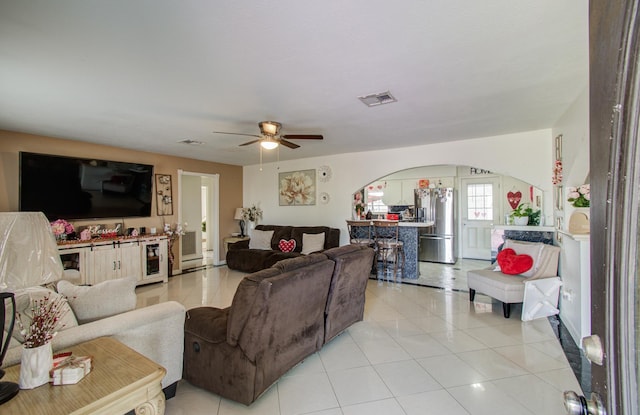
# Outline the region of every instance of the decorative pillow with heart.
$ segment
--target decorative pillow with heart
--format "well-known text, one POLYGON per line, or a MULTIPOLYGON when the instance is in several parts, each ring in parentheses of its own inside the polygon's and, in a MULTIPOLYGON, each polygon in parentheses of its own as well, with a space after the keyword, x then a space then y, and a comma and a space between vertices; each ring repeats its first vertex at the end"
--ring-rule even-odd
POLYGON ((502 273, 510 275, 516 275, 524 273, 533 267, 533 258, 529 255, 524 254, 518 255, 512 248, 505 248, 497 254, 497 261, 500 267, 502 273))
POLYGON ((286 240, 284 239, 280 239, 278 246, 281 251, 284 252, 293 252, 296 246, 296 242, 295 239, 286 240))

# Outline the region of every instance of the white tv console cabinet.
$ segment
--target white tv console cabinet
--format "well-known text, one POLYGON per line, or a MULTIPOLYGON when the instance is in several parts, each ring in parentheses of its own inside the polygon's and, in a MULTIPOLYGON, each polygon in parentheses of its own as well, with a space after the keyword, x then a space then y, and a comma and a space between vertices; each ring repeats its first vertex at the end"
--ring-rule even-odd
POLYGON ((127 237, 103 239, 96 239, 89 241, 65 241, 58 244, 59 253, 65 270, 65 274, 77 284, 89 284, 93 285, 106 280, 130 276, 136 276, 138 285, 168 281, 168 243, 166 235, 156 236, 146 235, 139 237, 127 237))

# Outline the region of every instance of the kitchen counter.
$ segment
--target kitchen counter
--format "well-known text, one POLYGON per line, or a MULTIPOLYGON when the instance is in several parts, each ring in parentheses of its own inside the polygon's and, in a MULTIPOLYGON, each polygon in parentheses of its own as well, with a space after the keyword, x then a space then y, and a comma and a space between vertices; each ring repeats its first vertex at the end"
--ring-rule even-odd
MULTIPOLYGON (((405 279, 417 279, 419 276, 418 247, 419 235, 419 228, 426 228, 434 225, 434 221, 424 222, 405 222, 399 221, 399 240, 403 241, 403 245, 405 260, 404 267, 402 273, 402 277, 405 279)), ((355 222, 368 223, 372 226, 373 224, 373 220, 361 220, 355 222)), ((385 220, 375 220, 378 221, 387 221, 385 220)))

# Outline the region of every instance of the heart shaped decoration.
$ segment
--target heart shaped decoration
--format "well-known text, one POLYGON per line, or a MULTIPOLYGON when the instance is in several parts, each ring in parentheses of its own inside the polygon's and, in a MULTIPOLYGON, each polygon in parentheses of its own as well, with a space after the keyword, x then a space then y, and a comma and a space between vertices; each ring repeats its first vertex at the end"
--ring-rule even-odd
POLYGON ((509 191, 507 194, 507 198, 510 205, 512 209, 516 209, 520 202, 522 198, 522 194, 520 191, 514 192, 509 191))
POLYGON ((295 249, 296 245, 296 241, 293 239, 287 240, 281 239, 278 244, 279 249, 283 252, 291 252, 295 249))
POLYGON ((512 248, 505 248, 497 254, 496 258, 502 273, 510 275, 516 275, 521 274, 529 270, 533 267, 533 259, 530 255, 522 254, 518 255, 512 248))

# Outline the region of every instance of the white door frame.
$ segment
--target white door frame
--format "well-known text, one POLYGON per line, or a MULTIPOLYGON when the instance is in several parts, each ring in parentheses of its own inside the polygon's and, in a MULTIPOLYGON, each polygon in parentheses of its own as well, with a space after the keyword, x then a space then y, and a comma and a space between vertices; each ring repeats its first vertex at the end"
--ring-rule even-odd
MULTIPOLYGON (((219 232, 219 174, 211 174, 207 173, 191 172, 178 169, 178 222, 182 223, 182 175, 205 177, 210 178, 213 183, 211 191, 209 195, 209 212, 207 212, 207 238, 211 238, 212 242, 212 248, 214 253, 213 262, 214 265, 221 265, 222 263, 219 258, 220 251, 219 232)), ((182 252, 182 241, 180 238, 179 243, 179 252, 182 252)), ((179 267, 180 271, 182 266, 180 261, 179 267)))
MULTIPOLYGON (((466 185, 470 183, 491 183, 493 186, 493 217, 491 221, 491 226, 498 224, 502 215, 502 207, 500 201, 500 194, 502 186, 502 180, 501 176, 489 175, 483 175, 481 176, 466 176, 460 178, 460 208, 459 212, 460 224, 460 241, 459 250, 461 258, 465 258, 465 244, 468 236, 465 230, 465 222, 468 220, 467 215, 467 194, 466 185)), ((486 258, 477 258, 487 260, 491 259, 491 238, 489 234, 488 243, 489 246, 486 258)))

